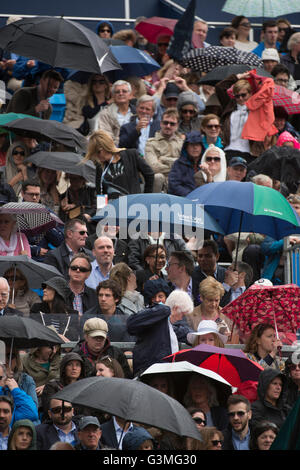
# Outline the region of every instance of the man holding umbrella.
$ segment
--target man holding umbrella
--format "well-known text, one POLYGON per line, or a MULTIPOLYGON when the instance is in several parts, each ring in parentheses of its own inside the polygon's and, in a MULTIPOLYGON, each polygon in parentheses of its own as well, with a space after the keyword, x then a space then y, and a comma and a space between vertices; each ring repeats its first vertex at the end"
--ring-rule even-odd
POLYGON ((52 107, 48 99, 55 94, 58 90, 63 78, 60 73, 53 70, 48 70, 43 73, 38 86, 21 88, 15 92, 7 108, 7 113, 11 112, 27 114, 44 119, 49 119, 52 113, 52 107))

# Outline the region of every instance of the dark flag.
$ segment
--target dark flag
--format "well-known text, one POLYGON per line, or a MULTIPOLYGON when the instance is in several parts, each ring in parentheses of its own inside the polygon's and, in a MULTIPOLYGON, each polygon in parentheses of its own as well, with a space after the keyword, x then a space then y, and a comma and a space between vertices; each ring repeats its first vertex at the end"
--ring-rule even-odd
POLYGON ((168 56, 179 63, 183 57, 192 47, 192 40, 194 20, 196 0, 191 0, 185 11, 175 26, 173 35, 170 40, 168 50, 167 48, 167 52, 168 56))

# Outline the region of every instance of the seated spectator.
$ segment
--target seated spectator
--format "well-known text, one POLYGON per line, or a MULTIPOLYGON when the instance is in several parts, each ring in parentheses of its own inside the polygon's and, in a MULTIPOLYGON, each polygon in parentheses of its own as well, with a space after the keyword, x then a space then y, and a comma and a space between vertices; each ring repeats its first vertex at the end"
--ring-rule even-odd
POLYGON ((227 167, 227 180, 242 181, 245 179, 247 172, 247 162, 244 158, 236 156, 237 157, 234 157, 228 162, 227 167))
POLYGON ((277 140, 276 145, 280 147, 281 146, 285 146, 293 148, 300 150, 300 143, 290 132, 284 131, 279 136, 277 140))
POLYGON ((133 107, 130 101, 132 92, 131 85, 127 82, 123 80, 117 80, 113 85, 111 89, 112 99, 114 102, 99 112, 98 129, 100 129, 106 133, 112 138, 115 145, 117 146, 119 142, 119 137, 120 129, 122 125, 129 122, 131 118, 135 113, 135 107, 133 107))
POLYGON ((252 411, 251 426, 253 427, 263 420, 268 420, 275 424, 279 428, 281 427, 285 420, 289 411, 285 408, 284 399, 286 379, 285 375, 281 373, 277 370, 272 368, 267 368, 260 373, 258 380, 258 388, 257 386, 258 400, 251 404, 252 411))
POLYGON ((274 123, 278 131, 277 136, 277 137, 281 136, 279 135, 285 131, 286 131, 293 135, 296 139, 300 139, 300 135, 298 132, 292 125, 288 120, 289 116, 287 112, 284 107, 278 107, 280 106, 274 108, 275 119, 274 123))
POLYGON ((241 395, 232 394, 228 399, 227 404, 229 423, 228 428, 223 431, 224 439, 222 447, 222 450, 249 450, 252 436, 249 424, 252 416, 251 405, 248 399, 241 395))
POLYGON ((40 201, 36 201, 43 204, 58 215, 59 214, 60 200, 60 196, 57 187, 59 182, 58 173, 57 171, 45 168, 38 168, 37 172, 37 176, 40 184, 40 201))
POLYGON ((135 376, 140 373, 152 364, 157 362, 164 357, 179 350, 178 342, 187 342, 187 335, 189 329, 182 321, 185 315, 190 313, 193 309, 193 305, 192 301, 186 292, 178 290, 171 293, 167 299, 165 305, 155 304, 151 307, 129 316, 127 320, 127 330, 129 334, 137 337, 133 352, 133 372, 135 376))
POLYGON ((69 265, 73 256, 79 252, 83 252, 93 259, 93 253, 85 248, 85 242, 88 235, 87 228, 85 222, 78 218, 71 219, 65 223, 64 230, 64 240, 59 247, 49 251, 45 254, 44 262, 57 268, 63 275, 66 279, 68 276, 69 265))
POLYGON ((0 216, 0 256, 9 256, 26 255, 31 258, 31 252, 28 240, 25 234, 17 230, 16 220, 16 216, 12 214, 8 214, 2 213, 0 216))
POLYGON ((178 111, 179 115, 179 124, 178 131, 186 135, 193 131, 198 131, 201 124, 201 120, 199 114, 201 110, 199 106, 199 99, 195 93, 191 91, 182 91, 178 97, 177 106, 178 111))
POLYGON ((114 33, 114 29, 113 24, 109 21, 105 20, 101 20, 97 23, 96 28, 96 32, 99 37, 103 39, 106 39, 111 38, 114 33))
POLYGON ((49 98, 56 93, 60 85, 63 81, 63 78, 60 73, 53 70, 46 70, 43 74, 40 80, 39 85, 31 87, 23 87, 16 91, 11 99, 7 108, 7 112, 11 112, 27 114, 45 119, 49 119, 52 113, 52 106, 49 102, 49 98))
POLYGON ((29 156, 29 151, 25 144, 21 141, 17 141, 12 143, 8 149, 7 153, 6 170, 6 180, 8 184, 12 187, 16 195, 19 196, 22 188, 22 182, 28 179, 33 177, 35 173, 32 169, 28 164, 24 164, 24 161, 27 156, 29 156))
POLYGON ((197 37, 196 44, 197 42, 197 48, 205 48, 209 46, 210 44, 205 41, 206 38, 208 33, 208 24, 206 21, 202 20, 196 20, 194 23, 193 32, 197 37))
POLYGON ((104 448, 109 448, 117 450, 122 450, 122 443, 127 433, 136 427, 131 421, 127 421, 116 416, 112 416, 109 420, 102 424, 101 427, 102 431, 101 444, 103 444, 104 448))
POLYGON ((23 316, 23 312, 9 306, 8 305, 10 293, 10 287, 8 282, 6 278, 2 277, 0 277, 0 288, 1 292, 0 301, 0 315, 16 315, 23 316))
POLYGON ((182 148, 180 156, 173 164, 169 173, 168 180, 168 193, 179 196, 185 196, 196 188, 195 175, 198 171, 202 169, 201 164, 201 157, 203 150, 203 146, 202 137, 199 131, 192 131, 186 135, 182 148))
POLYGON ((29 288, 28 280, 20 269, 16 268, 10 268, 5 272, 3 277, 6 279, 9 285, 9 295, 8 306, 12 309, 16 309, 22 312, 24 316, 29 316, 32 305, 40 301, 38 294, 29 288))
POLYGON ((237 31, 232 27, 225 27, 221 32, 219 36, 219 41, 221 46, 228 47, 235 47, 235 43, 237 38, 237 31))
POLYGON ((95 367, 96 365, 96 376, 109 377, 113 377, 124 378, 124 372, 119 362, 115 359, 108 356, 104 356, 98 360, 97 361, 95 367))
POLYGON ((207 377, 196 374, 189 379, 186 392, 183 401, 185 407, 187 408, 192 406, 201 408, 205 412, 206 420, 206 427, 215 426, 222 431, 227 428, 228 422, 227 409, 219 405, 216 387, 207 377))
POLYGON ((186 251, 173 251, 170 255, 167 264, 166 268, 168 275, 168 279, 176 290, 182 290, 188 293, 192 300, 193 298, 193 284, 192 275, 194 268, 194 261, 193 257, 190 252, 186 251))
POLYGON ((83 326, 84 340, 79 342, 72 351, 79 354, 83 358, 86 370, 86 376, 94 376, 96 373, 96 362, 101 358, 108 355, 112 358, 115 358, 120 363, 126 378, 131 378, 132 374, 126 357, 122 350, 117 347, 111 345, 110 340, 108 337, 108 323, 102 319, 94 317, 86 320, 83 326))
POLYGON ((78 430, 77 435, 79 443, 75 445, 75 450, 101 450, 100 440, 102 433, 101 426, 97 417, 93 416, 83 416, 79 421, 78 426, 78 430))
POLYGON ((162 66, 169 60, 169 56, 167 55, 167 51, 171 36, 167 34, 160 34, 157 38, 156 43, 157 41, 157 50, 155 54, 154 55, 154 59, 162 66))
POLYGON ((253 428, 251 433, 251 437, 249 446, 249 450, 253 451, 264 450, 269 450, 279 431, 278 426, 274 423, 270 421, 262 420, 256 424, 253 428))
POLYGON ((290 203, 300 217, 300 195, 298 194, 290 194, 287 199, 289 203, 290 203))
POLYGON ((145 306, 151 306, 156 303, 161 303, 165 304, 167 298, 171 292, 171 289, 168 283, 165 280, 157 278, 159 279, 149 279, 145 282, 144 286, 143 293, 145 304, 145 306))
POLYGON ((121 309, 124 314, 130 315, 139 311, 144 308, 144 299, 142 295, 137 291, 137 285, 136 276, 132 269, 125 263, 118 263, 111 269, 109 277, 112 281, 113 280, 120 284, 121 290, 121 299, 118 308, 121 309))
MULTIPOLYGON (((48 414, 51 397, 56 393, 61 390, 66 386, 79 380, 86 377, 86 369, 82 357, 78 354, 72 351, 66 354, 61 358, 59 366, 58 374, 46 382, 41 393, 42 422, 48 420, 48 414)), ((82 411, 82 407, 75 407, 75 413, 82 411)))
MULTIPOLYGON (((207 344, 212 345, 218 347, 224 348, 228 338, 228 336, 221 334, 218 328, 218 324, 214 321, 210 320, 203 320, 198 323, 197 330, 198 331, 188 334, 188 339, 191 344, 194 347, 201 344, 207 344)), ((189 316, 187 316, 188 321, 189 316)))
POLYGON ((163 112, 160 124, 161 129, 155 133, 155 136, 147 140, 145 148, 145 159, 146 161, 154 171, 154 179, 153 192, 158 193, 163 191, 167 191, 168 176, 171 168, 175 160, 179 157, 183 143, 183 136, 178 132, 179 116, 176 108, 168 108, 163 112))
POLYGON ((251 51, 259 57, 262 57, 262 53, 265 49, 270 48, 276 48, 278 51, 280 47, 280 43, 278 41, 278 28, 276 20, 272 19, 265 21, 262 26, 262 29, 263 39, 256 48, 251 51))
POLYGON ((74 313, 79 313, 72 308, 70 309, 67 304, 67 299, 69 295, 70 290, 67 281, 63 277, 59 276, 55 276, 42 283, 43 295, 42 302, 34 304, 31 308, 31 313, 63 313, 67 314, 74 313))
POLYGON ((123 41, 125 44, 126 45, 130 47, 134 47, 136 42, 136 35, 134 30, 130 29, 123 29, 113 34, 112 39, 123 41))
POLYGON ((8 440, 7 450, 22 450, 20 451, 29 450, 37 450, 36 443, 36 432, 34 424, 28 418, 23 420, 19 420, 14 423, 10 432, 8 440))
POLYGON ((119 234, 120 226, 103 226, 97 235, 96 232, 89 236, 86 241, 86 247, 92 251, 94 246, 94 241, 101 236, 106 236, 112 239, 114 250, 114 254, 113 261, 114 263, 123 262, 127 263, 128 259, 128 243, 126 239, 119 238, 119 234))
POLYGON ((163 245, 151 244, 145 248, 143 255, 143 259, 144 269, 142 267, 138 267, 136 271, 137 287, 138 291, 144 295, 144 286, 145 282, 149 279, 156 279, 160 278, 164 279, 166 276, 163 271, 167 259, 167 255, 166 250, 163 245))
POLYGON ((152 253, 147 253, 147 256, 152 259, 146 260, 144 255, 146 249, 149 245, 153 245, 158 244, 163 246, 165 250, 166 257, 165 261, 162 256, 156 268, 153 262, 150 269, 153 274, 157 272, 156 271, 159 264, 160 270, 164 267, 166 261, 169 257, 173 251, 182 251, 186 250, 186 246, 184 240, 181 238, 167 238, 165 233, 163 232, 156 233, 148 232, 147 236, 144 232, 140 237, 135 240, 130 240, 128 244, 129 254, 128 259, 128 263, 131 268, 135 270, 144 269, 150 266, 146 266, 145 265, 145 261, 149 265, 155 254, 156 258, 156 251, 154 254, 154 248, 152 253))
POLYGON ((137 426, 136 428, 131 430, 127 432, 123 440, 122 447, 122 451, 134 451, 145 450, 149 451, 154 449, 154 439, 150 433, 146 429, 141 426, 137 426))
POLYGON ((250 335, 245 344, 244 353, 252 360, 259 363, 262 367, 275 369, 278 372, 284 370, 284 363, 278 355, 278 349, 282 344, 280 340, 276 339, 274 326, 267 323, 258 323, 252 330, 250 335))
POLYGON ((258 44, 257 42, 249 40, 249 35, 251 28, 251 24, 249 20, 244 16, 240 15, 233 18, 231 22, 231 26, 237 31, 237 36, 235 44, 235 47, 240 50, 251 52, 258 44))
POLYGON ((9 133, 8 131, 1 128, 0 129, 0 167, 5 167, 6 163, 6 157, 7 151, 9 147, 9 142, 8 137, 9 133))
POLYGON ((198 430, 201 431, 206 425, 206 416, 204 412, 201 408, 189 407, 188 406, 187 410, 190 414, 194 421, 198 430))
POLYGON ((202 140, 205 151, 211 143, 212 144, 219 148, 223 148, 222 141, 220 136, 221 132, 220 117, 214 114, 206 114, 202 119, 201 124, 202 140))
POLYGON ((148 139, 154 137, 155 133, 160 130, 160 120, 155 117, 156 106, 154 98, 146 94, 138 98, 136 106, 136 115, 132 116, 129 123, 123 124, 120 129, 119 140, 119 146, 129 149, 134 148, 138 150, 140 156, 145 156, 145 146, 148 139))
POLYGON ((105 75, 96 74, 92 74, 89 78, 87 86, 87 92, 84 105, 82 109, 82 114, 84 118, 84 122, 83 123, 78 130, 84 135, 94 132, 97 128, 97 121, 100 111, 105 108, 109 104, 110 94, 110 85, 108 80, 105 75))
POLYGON ((79 312, 79 315, 82 315, 97 303, 97 297, 94 289, 88 287, 85 283, 91 272, 91 262, 89 257, 84 253, 79 253, 72 258, 69 268, 69 292, 66 298, 69 308, 79 312))
POLYGON ((261 56, 263 63, 264 70, 271 74, 274 67, 280 63, 280 57, 278 52, 277 49, 273 48, 267 48, 262 52, 262 56, 261 56))
POLYGON ((293 362, 293 354, 287 358, 285 362, 284 373, 287 378, 286 388, 285 405, 291 409, 292 409, 299 397, 300 387, 300 366, 299 362, 293 362))
POLYGON ((198 450, 204 450, 215 451, 222 450, 222 446, 224 438, 223 437, 223 433, 214 426, 207 426, 200 431, 200 433, 202 441, 199 441, 199 443, 196 448, 198 450))
POLYGON ((89 139, 88 150, 83 161, 90 160, 94 161, 96 165, 96 190, 98 195, 108 195, 108 199, 112 199, 117 198, 121 195, 141 193, 141 174, 145 181, 144 192, 152 192, 154 176, 153 170, 138 153, 137 149, 125 149, 117 148, 109 134, 102 130, 98 130, 91 135, 89 139))
POLYGON ((197 186, 200 186, 206 183, 213 182, 226 181, 226 159, 225 154, 221 148, 217 147, 212 144, 210 144, 202 156, 201 161, 200 169, 194 176, 195 181, 197 186))
POLYGON ((96 199, 95 188, 88 185, 84 177, 78 175, 66 173, 65 178, 69 184, 66 192, 60 195, 60 205, 59 216, 64 221, 80 216, 83 218, 90 227, 91 218, 96 214, 96 199))
POLYGON ((300 32, 296 32, 291 35, 288 41, 287 46, 288 52, 281 57, 281 63, 286 66, 291 74, 295 81, 299 80, 300 76, 299 57, 300 32))
POLYGON ((37 439, 37 446, 38 450, 49 450, 53 444, 54 444, 58 441, 75 445, 77 440, 77 427, 73 419, 74 417, 74 412, 72 404, 68 402, 52 398, 49 403, 48 415, 51 420, 41 424, 36 427, 37 439))
POLYGON ((94 242, 94 246, 92 252, 95 258, 91 263, 92 269, 90 274, 88 278, 86 279, 85 284, 92 289, 96 289, 100 282, 109 279, 109 275, 113 265, 114 251, 114 247, 112 239, 106 236, 102 236, 97 238, 94 242))
MULTIPOLYGON (((290 80, 291 76, 289 71, 287 67, 286 67, 282 64, 279 63, 272 68, 271 74, 274 78, 274 83, 280 86, 282 86, 286 88, 290 88, 291 84, 290 80)), ((291 81, 293 82, 293 78, 291 81)))

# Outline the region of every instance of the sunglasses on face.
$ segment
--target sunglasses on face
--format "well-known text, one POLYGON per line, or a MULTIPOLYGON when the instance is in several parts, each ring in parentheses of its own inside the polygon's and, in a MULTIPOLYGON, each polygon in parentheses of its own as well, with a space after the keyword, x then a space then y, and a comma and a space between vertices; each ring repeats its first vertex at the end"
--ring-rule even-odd
POLYGON ((285 28, 281 27, 281 29, 279 26, 278 31, 281 32, 285 32, 290 28, 285 28))
POLYGON ((207 156, 206 159, 207 162, 217 161, 216 162, 221 160, 221 158, 219 157, 215 157, 207 156))
POLYGON ((199 417, 196 417, 192 419, 198 424, 202 424, 202 422, 205 426, 206 424, 206 420, 203 420, 203 419, 199 417))
POLYGON ((248 94, 249 93, 242 93, 234 95, 236 99, 242 98, 246 98, 248 94))
POLYGON ((217 125, 213 124, 209 124, 205 126, 209 129, 215 128, 218 129, 221 127, 218 123, 217 125))
POLYGON ((74 265, 73 265, 69 267, 71 268, 70 269, 73 271, 78 271, 78 270, 83 273, 91 272, 90 271, 90 269, 88 268, 83 267, 74 265))
POLYGON ((240 418, 244 416, 247 413, 244 411, 239 411, 235 412, 228 412, 228 416, 231 418, 232 418, 236 415, 240 418))
POLYGON ((159 48, 161 46, 165 46, 166 47, 170 44, 168 43, 158 43, 159 48))
POLYGON ((182 114, 195 114, 195 111, 193 110, 183 109, 181 110, 182 114))
POLYGON ((107 32, 111 33, 111 30, 108 28, 103 28, 105 29, 100 29, 100 32, 107 32))
POLYGON ((297 368, 300 369, 300 363, 296 364, 290 364, 289 366, 289 370, 296 370, 297 368))
POLYGON ((67 406, 61 407, 63 406, 60 406, 52 408, 49 410, 54 414, 61 414, 61 413, 63 409, 65 413, 71 412, 72 410, 72 406, 67 406))
POLYGON ((88 232, 84 230, 79 230, 81 231, 77 230, 73 230, 73 232, 77 232, 78 233, 82 236, 86 234, 88 234, 88 232))
POLYGON ((249 22, 244 22, 240 24, 240 26, 247 27, 251 27, 251 23, 249 22))
POLYGON ((25 156, 25 152, 24 151, 20 151, 16 150, 15 151, 14 150, 12 154, 13 156, 18 155, 25 156))
POLYGON ((162 124, 166 126, 168 125, 173 127, 177 125, 177 123, 169 121, 167 121, 163 120, 162 123, 162 124))
POLYGON ((223 441, 221 440, 212 440, 211 442, 213 446, 217 446, 218 444, 222 444, 223 441))

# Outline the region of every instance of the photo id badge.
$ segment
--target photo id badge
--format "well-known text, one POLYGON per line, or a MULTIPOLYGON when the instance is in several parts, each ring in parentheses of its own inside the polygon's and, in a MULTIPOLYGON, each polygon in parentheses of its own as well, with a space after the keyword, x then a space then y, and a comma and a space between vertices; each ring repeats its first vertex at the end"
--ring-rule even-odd
POLYGON ((97 195, 97 210, 102 209, 104 207, 108 204, 108 196, 106 195, 97 195))

